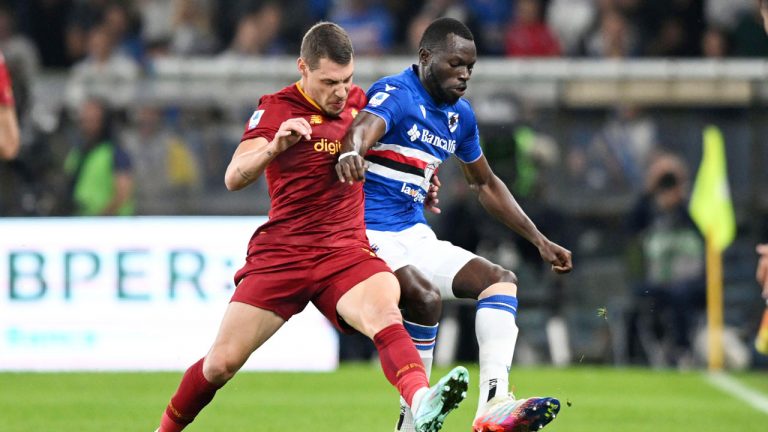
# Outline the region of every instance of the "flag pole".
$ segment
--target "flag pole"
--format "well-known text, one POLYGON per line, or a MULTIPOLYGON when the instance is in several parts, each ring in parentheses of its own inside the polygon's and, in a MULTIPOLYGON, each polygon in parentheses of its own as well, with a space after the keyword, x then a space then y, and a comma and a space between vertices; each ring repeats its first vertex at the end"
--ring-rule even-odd
POLYGON ((723 284, 722 261, 722 254, 713 244, 713 236, 711 230, 706 237, 706 280, 707 290, 708 366, 711 372, 722 371, 724 364, 724 356, 722 339, 723 335, 723 284))

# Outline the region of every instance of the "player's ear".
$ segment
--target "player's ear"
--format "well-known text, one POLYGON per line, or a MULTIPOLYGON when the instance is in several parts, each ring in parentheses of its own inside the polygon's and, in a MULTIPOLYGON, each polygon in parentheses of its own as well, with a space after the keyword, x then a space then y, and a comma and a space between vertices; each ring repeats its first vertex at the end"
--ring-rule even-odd
POLYGON ((426 65, 428 64, 432 54, 429 50, 423 47, 421 47, 418 52, 419 56, 419 60, 421 65, 426 65))
POLYGON ((299 57, 297 61, 297 66, 300 73, 303 77, 307 77, 309 71, 309 67, 303 58, 299 57))

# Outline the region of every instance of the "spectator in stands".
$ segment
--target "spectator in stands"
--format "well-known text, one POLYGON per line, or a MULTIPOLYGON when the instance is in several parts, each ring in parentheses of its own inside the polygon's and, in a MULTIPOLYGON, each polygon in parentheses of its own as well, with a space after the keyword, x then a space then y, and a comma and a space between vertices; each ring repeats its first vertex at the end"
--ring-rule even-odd
POLYGON ((409 52, 418 51, 420 41, 423 34, 426 29, 431 22, 440 17, 448 17, 456 19, 464 23, 468 26, 475 36, 475 40, 479 53, 485 51, 481 47, 483 43, 480 39, 481 30, 478 27, 478 23, 468 3, 462 0, 428 0, 407 26, 407 44, 409 48, 409 52))
POLYGON ((89 41, 91 30, 103 23, 104 12, 110 0, 83 0, 81 1, 74 1, 67 10, 66 40, 67 52, 68 57, 76 62, 80 61, 88 55, 89 47, 89 41))
POLYGON ((80 106, 79 117, 79 138, 68 154, 65 163, 65 170, 70 175, 72 215, 86 216, 111 215, 130 215, 134 213, 133 190, 134 180, 130 158, 117 141, 114 133, 110 110, 104 101, 96 99, 88 99, 80 106))
POLYGON ((211 7, 206 0, 173 0, 174 9, 173 9, 172 32, 170 44, 170 52, 175 55, 184 56, 209 55, 215 52, 219 44, 212 29, 211 7))
POLYGON ((701 37, 705 27, 703 2, 699 0, 646 0, 639 3, 635 18, 644 32, 643 36, 647 42, 644 48, 644 52, 652 55, 672 55, 689 57, 699 55, 701 37))
POLYGON ((621 58, 631 57, 637 55, 640 49, 640 43, 638 34, 634 26, 628 22, 623 14, 610 3, 600 10, 597 25, 592 31, 588 33, 582 42, 580 50, 582 54, 590 57, 621 58))
POLYGON ((589 143, 584 146, 574 146, 568 157, 568 166, 570 173, 576 181, 595 191, 607 192, 638 193, 643 189, 644 173, 658 152, 658 135, 656 123, 637 106, 626 105, 617 107, 611 114, 607 121, 589 143))
POLYGON ((630 329, 635 331, 652 363, 657 366, 665 366, 671 363, 683 367, 690 366, 692 359, 691 344, 693 327, 699 313, 703 311, 705 299, 704 264, 704 241, 688 212, 689 181, 688 168, 679 157, 669 154, 665 154, 658 157, 649 167, 646 178, 646 191, 636 203, 629 217, 629 230, 635 237, 642 261, 642 271, 634 291, 635 305, 630 321, 630 329))
POLYGON ((279 35, 282 18, 282 11, 277 3, 269 2, 256 11, 240 18, 234 38, 229 48, 221 54, 223 58, 245 58, 268 54, 278 54, 284 52, 279 39, 279 35))
POLYGON ((515 13, 505 32, 505 55, 512 57, 546 57, 559 56, 561 52, 560 44, 557 38, 542 18, 542 5, 540 0, 517 0, 515 13))
POLYGON ((110 33, 117 52, 127 56, 139 63, 143 63, 145 51, 144 44, 140 36, 140 25, 138 15, 136 11, 125 4, 115 2, 107 5, 104 11, 103 24, 110 33))
POLYGON ((172 27, 174 8, 174 2, 167 0, 136 0, 137 7, 141 22, 141 38, 144 44, 150 47, 169 43, 172 37, 172 27))
POLYGON ((16 64, 18 66, 19 74, 31 79, 36 76, 39 71, 40 65, 40 55, 37 48, 29 38, 17 32, 15 17, 12 10, 7 7, 0 7, 0 50, 9 62, 16 64))
POLYGON ((688 50, 687 33, 680 18, 673 16, 667 16, 662 19, 658 31, 653 35, 651 40, 646 44, 644 55, 650 57, 684 57, 696 54, 688 50))
POLYGON ((106 99, 115 107, 125 107, 130 101, 134 92, 134 87, 140 71, 137 63, 133 59, 115 51, 114 42, 112 34, 105 25, 92 28, 88 37, 88 56, 72 68, 67 85, 66 93, 67 103, 70 108, 77 109, 89 97, 96 96, 106 99))
POLYGON ((597 9, 593 0, 550 0, 546 15, 549 28, 555 31, 560 42, 563 52, 567 55, 577 55, 579 42, 583 39, 590 26, 595 19, 597 14, 597 9))
POLYGON ((473 19, 476 23, 476 28, 478 32, 474 33, 479 55, 504 55, 504 26, 511 19, 515 8, 515 3, 519 0, 466 0, 465 3, 467 8, 471 11, 473 19))
POLYGON ((702 45, 701 50, 703 58, 716 59, 724 59, 728 54, 728 45, 727 34, 722 29, 715 27, 709 27, 704 33, 702 37, 702 45))
POLYGON ((201 187, 200 162, 183 138, 170 127, 164 119, 163 113, 160 107, 149 105, 142 105, 135 110, 132 127, 124 136, 125 148, 132 162, 135 185, 137 209, 137 214, 185 214, 191 212, 191 202, 201 187))
POLYGON ((379 55, 386 54, 392 48, 394 37, 392 29, 394 25, 392 17, 386 7, 383 6, 379 0, 338 0, 331 13, 330 21, 334 22, 345 29, 355 44, 355 54, 360 55, 379 55))

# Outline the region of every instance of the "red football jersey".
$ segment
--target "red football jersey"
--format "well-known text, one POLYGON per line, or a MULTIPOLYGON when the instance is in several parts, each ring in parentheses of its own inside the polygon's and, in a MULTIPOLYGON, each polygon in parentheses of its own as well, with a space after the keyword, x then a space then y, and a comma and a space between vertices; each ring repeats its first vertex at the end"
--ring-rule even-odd
POLYGON ((0 52, 0 106, 14 106, 14 101, 9 73, 8 73, 3 55, 0 52))
POLYGON ((339 181, 334 169, 340 149, 342 139, 357 113, 364 108, 367 102, 365 93, 357 86, 352 86, 345 108, 339 117, 327 116, 313 100, 296 83, 274 94, 262 97, 256 110, 246 126, 242 140, 261 137, 271 141, 284 120, 300 117, 305 118, 312 128, 311 140, 302 139, 271 161, 266 168, 266 176, 271 203, 268 222, 261 226, 252 237, 252 242, 265 243, 283 243, 329 247, 346 247, 354 244, 367 248, 368 242, 365 234, 364 211, 364 196, 361 182, 351 185, 339 181))

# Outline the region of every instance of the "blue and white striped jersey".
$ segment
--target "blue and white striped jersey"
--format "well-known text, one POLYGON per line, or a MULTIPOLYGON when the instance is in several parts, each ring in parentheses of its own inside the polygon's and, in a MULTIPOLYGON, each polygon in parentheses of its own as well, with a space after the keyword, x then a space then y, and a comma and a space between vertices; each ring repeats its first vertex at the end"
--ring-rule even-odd
POLYGON ((367 228, 380 231, 401 231, 418 223, 427 223, 423 214, 423 206, 431 177, 441 163, 453 154, 464 163, 474 162, 482 155, 476 118, 468 101, 462 98, 452 105, 437 105, 419 81, 416 66, 411 66, 399 74, 382 78, 373 84, 368 91, 368 104, 364 110, 382 118, 386 124, 386 132, 379 142, 364 156, 370 164, 365 181, 365 217, 367 228))

